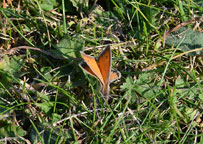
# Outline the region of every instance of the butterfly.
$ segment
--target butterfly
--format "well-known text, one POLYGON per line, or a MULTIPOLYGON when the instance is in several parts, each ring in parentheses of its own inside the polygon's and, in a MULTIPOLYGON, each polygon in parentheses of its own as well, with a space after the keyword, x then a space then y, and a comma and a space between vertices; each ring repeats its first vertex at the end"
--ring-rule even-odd
POLYGON ((84 61, 83 63, 80 63, 80 67, 87 73, 93 76, 99 80, 100 84, 100 91, 103 96, 107 96, 109 95, 110 87, 109 88, 110 83, 120 78, 121 76, 120 72, 111 69, 112 61, 112 56, 110 46, 107 46, 101 53, 97 58, 96 58, 92 56, 87 55, 82 51, 80 52, 82 57, 84 61))

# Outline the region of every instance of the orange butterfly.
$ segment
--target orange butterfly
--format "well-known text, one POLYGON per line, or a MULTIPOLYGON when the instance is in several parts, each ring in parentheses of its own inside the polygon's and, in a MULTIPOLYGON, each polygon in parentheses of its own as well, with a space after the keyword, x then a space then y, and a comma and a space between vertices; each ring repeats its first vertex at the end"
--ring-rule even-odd
POLYGON ((83 52, 82 51, 80 52, 84 60, 84 63, 81 63, 80 66, 86 72, 91 75, 95 77, 99 80, 100 84, 100 91, 103 96, 108 96, 109 94, 109 86, 111 82, 120 78, 121 76, 120 72, 118 71, 112 71, 111 68, 111 61, 112 59, 110 46, 107 46, 104 50, 99 56, 100 57, 96 58, 92 56, 87 55, 83 52))

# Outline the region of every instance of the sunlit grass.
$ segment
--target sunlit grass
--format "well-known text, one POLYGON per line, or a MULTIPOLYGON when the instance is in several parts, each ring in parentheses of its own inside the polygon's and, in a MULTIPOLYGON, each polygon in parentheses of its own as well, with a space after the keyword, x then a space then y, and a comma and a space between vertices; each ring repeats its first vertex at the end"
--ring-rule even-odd
POLYGON ((201 16, 202 12, 201 1, 142 1, 138 2, 114 0, 103 3, 99 1, 80 3, 74 0, 68 1, 63 0, 59 2, 55 0, 49 1, 43 0, 41 1, 14 1, 10 3, 3 0, 0 16, 0 95, 0 142, 5 143, 132 143, 203 143, 202 135, 203 131, 202 110, 203 110, 202 53, 203 48, 201 16), (85 73, 78 65, 82 60, 79 51, 84 50, 89 55, 97 57, 107 45, 111 45, 112 55, 112 68, 121 72, 121 78, 110 85, 110 96, 108 100, 100 94, 99 82, 93 77, 85 73), (178 29, 183 27, 186 29, 178 29))

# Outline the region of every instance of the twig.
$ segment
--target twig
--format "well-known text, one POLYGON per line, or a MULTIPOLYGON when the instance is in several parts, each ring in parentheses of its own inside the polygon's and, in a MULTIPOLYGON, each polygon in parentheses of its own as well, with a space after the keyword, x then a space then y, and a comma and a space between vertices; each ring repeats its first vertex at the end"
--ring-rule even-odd
MULTIPOLYGON (((175 56, 170 59, 173 60, 184 55, 192 52, 199 51, 203 50, 203 48, 199 48, 191 50, 190 50, 175 56)), ((157 64, 154 64, 148 67, 143 69, 142 71, 145 71, 153 69, 164 64, 166 61, 163 61, 157 64)))
MULTIPOLYGON (((86 114, 90 112, 93 112, 95 110, 91 110, 83 112, 82 112, 78 114, 74 114, 61 120, 54 123, 53 125, 54 127, 59 124, 63 122, 64 121, 71 119, 71 118, 80 116, 86 114)), ((103 109, 97 109, 97 111, 101 111, 103 109)), ((106 109, 106 111, 107 111, 107 110, 106 109)))
POLYGON ((10 49, 6 51, 1 53, 1 55, 8 55, 6 54, 10 55, 14 53, 16 51, 22 49, 29 49, 38 51, 42 53, 50 56, 56 59, 66 60, 66 58, 59 56, 53 55, 51 52, 43 50, 39 48, 27 46, 17 46, 19 47, 15 47, 10 49))
POLYGON ((169 30, 165 32, 163 37, 158 40, 157 42, 161 43, 162 39, 164 40, 164 43, 166 39, 169 35, 171 33, 178 30, 182 27, 187 25, 196 21, 201 20, 202 17, 197 17, 192 19, 179 24, 175 27, 170 30, 169 30))

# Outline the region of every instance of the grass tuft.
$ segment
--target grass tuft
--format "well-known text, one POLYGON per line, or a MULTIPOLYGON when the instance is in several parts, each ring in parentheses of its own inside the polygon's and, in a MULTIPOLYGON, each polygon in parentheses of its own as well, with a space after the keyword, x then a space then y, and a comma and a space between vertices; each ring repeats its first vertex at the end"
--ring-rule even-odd
POLYGON ((54 0, 14 1, 2 1, 0 11, 0 131, 0 143, 110 143, 203 143, 203 63, 202 2, 197 0, 192 1, 180 0, 135 1, 129 0, 123 1, 119 0, 93 1, 84 0, 83 2, 75 0, 61 1, 54 0), (121 78, 111 83, 110 96, 108 100, 100 94, 99 82, 93 77, 85 73, 78 65, 82 60, 80 53, 83 49, 89 55, 97 57, 107 45, 111 45, 112 55, 112 68, 121 72, 121 78))

